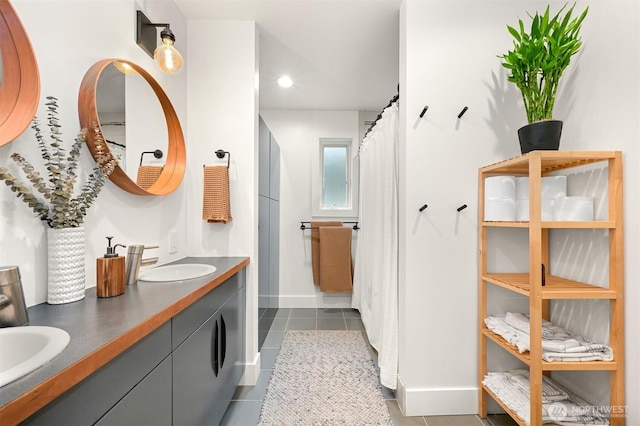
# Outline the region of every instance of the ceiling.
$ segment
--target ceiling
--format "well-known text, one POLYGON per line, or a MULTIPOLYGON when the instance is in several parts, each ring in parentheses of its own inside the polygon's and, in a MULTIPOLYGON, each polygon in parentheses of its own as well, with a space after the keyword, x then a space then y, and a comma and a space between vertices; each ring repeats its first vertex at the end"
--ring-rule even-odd
POLYGON ((256 22, 259 31, 260 109, 339 110, 380 111, 396 93, 399 76, 399 9, 401 0, 174 0, 187 19, 251 20, 256 22), (277 85, 277 78, 287 73, 294 82, 292 88, 284 89, 277 85))

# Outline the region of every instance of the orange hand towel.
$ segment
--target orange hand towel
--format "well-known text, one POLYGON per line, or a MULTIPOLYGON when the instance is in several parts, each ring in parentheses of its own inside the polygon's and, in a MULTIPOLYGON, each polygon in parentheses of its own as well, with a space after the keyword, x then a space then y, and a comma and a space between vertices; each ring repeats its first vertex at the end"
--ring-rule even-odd
POLYGON ((317 221, 310 222, 311 232, 311 249, 312 263, 313 281, 315 285, 320 285, 320 240, 319 233, 318 229, 313 229, 323 226, 336 226, 340 227, 344 224, 340 221, 327 221, 325 222, 317 221))
POLYGON ((138 186, 145 190, 149 189, 156 181, 160 175, 163 169, 163 166, 145 165, 139 167, 137 171, 137 177, 136 182, 138 186))
POLYGON ((232 220, 230 205, 229 176, 227 166, 205 166, 204 171, 203 204, 203 220, 210 222, 219 222, 226 223, 232 220))
POLYGON ((322 292, 352 292, 352 268, 351 247, 352 229, 349 227, 330 227, 324 226, 319 229, 320 241, 320 287, 322 292))

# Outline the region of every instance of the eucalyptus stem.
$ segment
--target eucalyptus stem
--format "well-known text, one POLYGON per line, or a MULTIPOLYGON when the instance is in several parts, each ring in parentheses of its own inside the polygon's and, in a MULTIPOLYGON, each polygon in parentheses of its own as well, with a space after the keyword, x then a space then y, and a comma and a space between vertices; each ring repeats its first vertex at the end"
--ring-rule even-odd
MULTIPOLYGON (((44 179, 34 168, 31 163, 16 152, 11 157, 18 167, 23 171, 33 190, 22 183, 4 167, 0 167, 0 177, 13 192, 29 206, 40 219, 46 221, 51 228, 77 227, 81 225, 88 210, 99 194, 107 178, 113 171, 117 162, 108 150, 102 137, 94 138, 97 154, 97 165, 89 175, 78 196, 74 196, 77 179, 78 164, 82 146, 85 142, 87 130, 83 129, 77 137, 68 154, 64 148, 59 120, 57 98, 47 97, 49 137, 44 137, 37 118, 34 118, 32 126, 47 172, 48 179, 44 179)), ((94 123, 94 132, 98 131, 97 123, 94 123)))

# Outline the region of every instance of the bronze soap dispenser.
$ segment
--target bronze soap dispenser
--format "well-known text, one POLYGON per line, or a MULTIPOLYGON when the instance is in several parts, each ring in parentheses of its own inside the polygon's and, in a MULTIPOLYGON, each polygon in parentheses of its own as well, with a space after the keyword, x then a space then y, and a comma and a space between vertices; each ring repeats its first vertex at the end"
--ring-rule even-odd
POLYGON ((114 250, 119 246, 124 248, 125 246, 121 244, 117 244, 112 247, 111 244, 112 237, 106 237, 108 241, 108 245, 104 257, 98 258, 96 263, 97 281, 97 297, 111 297, 120 295, 125 292, 125 257, 117 254, 114 250))

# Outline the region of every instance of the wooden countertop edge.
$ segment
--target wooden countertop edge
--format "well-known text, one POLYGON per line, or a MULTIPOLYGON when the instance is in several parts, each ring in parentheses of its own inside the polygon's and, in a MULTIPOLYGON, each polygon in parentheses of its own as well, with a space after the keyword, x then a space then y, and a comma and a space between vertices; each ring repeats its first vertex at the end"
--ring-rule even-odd
POLYGON ((241 270, 250 263, 250 259, 246 258, 238 264, 168 307, 98 349, 0 408, 0 423, 7 426, 16 424, 26 419, 116 357, 165 323, 213 289, 241 270))

